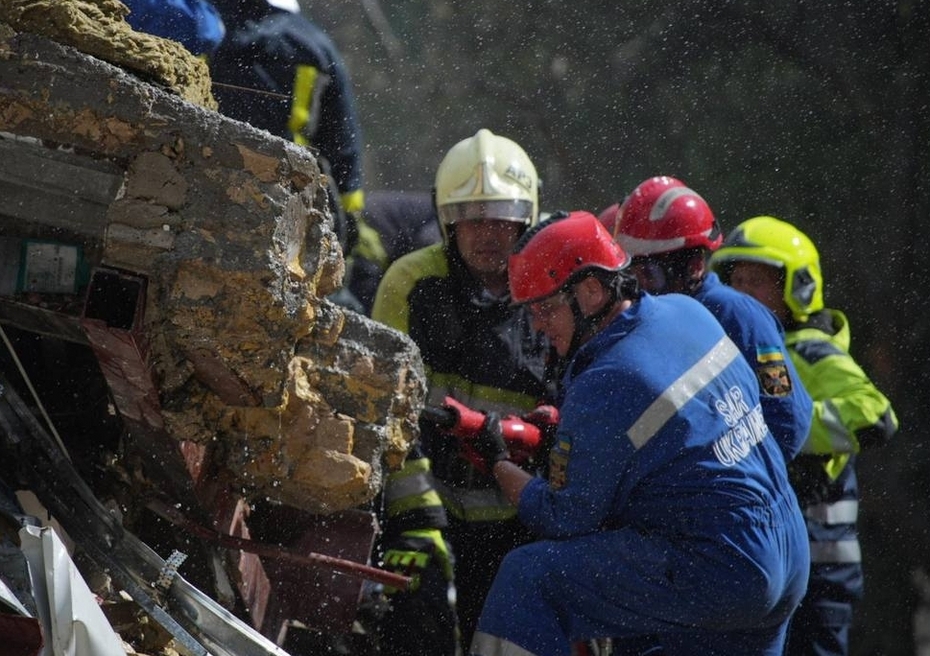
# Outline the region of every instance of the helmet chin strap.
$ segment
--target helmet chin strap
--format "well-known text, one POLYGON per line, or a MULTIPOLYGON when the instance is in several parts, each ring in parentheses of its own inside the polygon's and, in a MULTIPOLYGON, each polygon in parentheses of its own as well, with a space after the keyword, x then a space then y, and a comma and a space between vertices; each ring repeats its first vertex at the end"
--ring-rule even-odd
POLYGON ((589 316, 584 315, 579 305, 575 293, 571 294, 570 308, 574 319, 574 331, 566 355, 567 360, 573 357, 582 344, 595 334, 598 327, 605 317, 610 313, 618 299, 618 291, 613 285, 605 286, 608 292, 608 299, 600 310, 589 316))

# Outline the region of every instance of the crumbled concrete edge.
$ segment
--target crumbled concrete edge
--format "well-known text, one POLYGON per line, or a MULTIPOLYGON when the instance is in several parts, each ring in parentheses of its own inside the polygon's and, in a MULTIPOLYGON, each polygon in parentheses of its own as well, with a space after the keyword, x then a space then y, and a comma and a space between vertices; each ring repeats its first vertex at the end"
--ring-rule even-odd
POLYGON ((124 18, 129 14, 128 8, 117 0, 5 0, 0 6, 0 22, 8 23, 15 31, 33 33, 76 48, 88 54, 132 71, 144 78, 165 86, 189 102, 211 109, 217 109, 217 103, 212 94, 212 81, 207 63, 191 53, 179 43, 156 36, 134 31, 124 18))

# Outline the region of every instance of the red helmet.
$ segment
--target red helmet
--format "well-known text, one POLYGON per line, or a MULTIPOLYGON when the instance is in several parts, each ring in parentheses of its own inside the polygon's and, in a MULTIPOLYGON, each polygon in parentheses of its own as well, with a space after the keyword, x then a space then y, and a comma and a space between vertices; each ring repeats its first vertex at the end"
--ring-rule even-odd
POLYGON ((614 237, 631 256, 654 255, 689 248, 704 247, 714 251, 722 244, 723 236, 708 205, 703 198, 678 179, 666 176, 657 176, 646 180, 638 185, 622 203, 616 223, 614 237))
POLYGON ((526 233, 509 259, 508 272, 512 301, 519 304, 535 302, 556 293, 576 280, 580 272, 594 268, 610 271, 622 270, 629 262, 629 258, 620 246, 614 242, 610 234, 593 214, 585 211, 574 211, 567 215, 553 217, 526 233))

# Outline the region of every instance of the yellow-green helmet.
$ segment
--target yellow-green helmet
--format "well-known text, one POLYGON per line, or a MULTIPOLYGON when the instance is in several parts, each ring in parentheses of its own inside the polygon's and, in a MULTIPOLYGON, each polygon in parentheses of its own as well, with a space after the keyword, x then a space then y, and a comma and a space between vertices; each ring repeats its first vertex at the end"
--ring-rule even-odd
POLYGON ((758 216, 742 222, 728 236, 720 249, 713 253, 710 259, 710 265, 715 271, 724 272, 727 264, 739 261, 755 261, 783 269, 785 274, 784 300, 796 320, 803 321, 812 313, 823 308, 823 281, 817 249, 809 237, 791 224, 770 216, 758 216))
POLYGON ((538 176, 535 167, 523 149, 512 140, 493 134, 490 130, 481 129, 474 135, 455 144, 444 157, 437 170, 435 182, 435 199, 443 239, 448 242, 448 227, 460 221, 480 219, 493 219, 519 222, 528 227, 536 223, 538 218, 538 176))

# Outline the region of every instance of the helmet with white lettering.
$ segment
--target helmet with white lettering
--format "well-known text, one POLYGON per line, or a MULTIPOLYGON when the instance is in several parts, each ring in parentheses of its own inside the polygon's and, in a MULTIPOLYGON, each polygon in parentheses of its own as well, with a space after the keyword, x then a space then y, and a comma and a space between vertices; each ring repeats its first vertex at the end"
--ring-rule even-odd
POLYGON ((533 303, 567 289, 589 273, 601 272, 618 272, 626 267, 630 259, 593 214, 583 211, 577 211, 566 214, 561 212, 527 232, 517 244, 509 260, 508 271, 512 302, 521 304, 533 303))
POLYGON ((710 208, 701 196, 689 188, 680 180, 667 176, 657 176, 648 179, 639 184, 622 203, 615 221, 614 237, 631 256, 649 256, 698 247, 714 250, 721 244, 723 236, 710 208))
POLYGON ((791 224, 771 216, 758 216, 744 221, 733 230, 724 242, 723 246, 713 254, 710 260, 710 267, 726 276, 727 266, 739 261, 752 261, 776 267, 784 271, 785 277, 784 300, 796 320, 804 321, 814 312, 823 309, 823 281, 818 251, 808 236, 791 224))
POLYGON ((449 242, 449 228, 462 221, 488 219, 517 222, 529 227, 538 221, 538 176, 535 167, 524 150, 512 140, 493 134, 490 130, 481 129, 476 134, 457 143, 449 150, 438 167, 435 180, 435 201, 444 242, 449 242))

